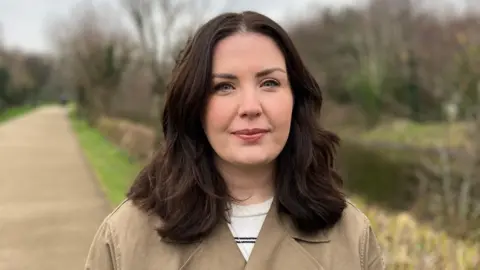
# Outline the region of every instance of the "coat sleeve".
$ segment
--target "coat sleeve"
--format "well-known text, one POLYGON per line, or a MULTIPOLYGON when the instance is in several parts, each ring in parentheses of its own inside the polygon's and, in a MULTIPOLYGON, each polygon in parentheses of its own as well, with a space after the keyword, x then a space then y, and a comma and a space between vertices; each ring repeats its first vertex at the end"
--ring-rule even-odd
POLYGON ((119 254, 116 251, 116 246, 114 240, 114 235, 107 221, 104 221, 99 228, 96 233, 90 247, 87 257, 85 265, 85 270, 118 270, 117 259, 119 254))
POLYGON ((364 230, 361 241, 360 253, 361 257, 362 269, 365 270, 384 270, 386 266, 383 259, 383 255, 377 239, 368 221, 364 230))

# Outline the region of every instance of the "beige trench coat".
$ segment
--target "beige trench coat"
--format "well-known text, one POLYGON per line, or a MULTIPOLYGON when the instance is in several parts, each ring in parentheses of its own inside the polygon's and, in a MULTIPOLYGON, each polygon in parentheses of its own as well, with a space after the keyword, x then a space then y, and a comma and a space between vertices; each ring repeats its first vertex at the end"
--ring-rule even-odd
POLYGON ((159 220, 148 216, 137 208, 129 201, 124 201, 102 223, 92 243, 86 263, 86 269, 91 270, 233 270, 241 269, 254 270, 270 269, 275 270, 357 270, 365 269, 378 270, 385 268, 376 238, 365 215, 353 205, 349 203, 340 222, 332 229, 313 236, 306 236, 296 230, 288 218, 277 216, 275 204, 268 214, 248 262, 243 257, 226 223, 219 225, 210 236, 198 243, 188 244, 170 243, 162 240, 154 230, 159 224, 159 220))

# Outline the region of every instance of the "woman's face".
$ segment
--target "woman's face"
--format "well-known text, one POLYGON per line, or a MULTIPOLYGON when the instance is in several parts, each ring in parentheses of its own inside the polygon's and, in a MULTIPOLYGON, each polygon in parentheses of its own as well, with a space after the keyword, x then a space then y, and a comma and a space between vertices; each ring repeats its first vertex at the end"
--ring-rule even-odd
POLYGON ((254 33, 239 33, 228 37, 219 42, 214 51, 212 76, 214 91, 208 102, 204 119, 204 129, 209 142, 220 160, 232 165, 249 166, 260 166, 272 163, 283 149, 289 135, 294 100, 287 73, 284 56, 273 40, 266 36, 254 33))

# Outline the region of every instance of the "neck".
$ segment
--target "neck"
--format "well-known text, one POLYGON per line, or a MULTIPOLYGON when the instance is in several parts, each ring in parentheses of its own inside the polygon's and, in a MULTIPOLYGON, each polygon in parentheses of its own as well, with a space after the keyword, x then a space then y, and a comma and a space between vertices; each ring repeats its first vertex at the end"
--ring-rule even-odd
POLYGON ((216 162, 216 166, 224 180, 225 181, 230 194, 240 204, 244 205, 260 203, 270 199, 274 193, 274 164, 263 165, 259 166, 238 166, 217 160, 216 162))

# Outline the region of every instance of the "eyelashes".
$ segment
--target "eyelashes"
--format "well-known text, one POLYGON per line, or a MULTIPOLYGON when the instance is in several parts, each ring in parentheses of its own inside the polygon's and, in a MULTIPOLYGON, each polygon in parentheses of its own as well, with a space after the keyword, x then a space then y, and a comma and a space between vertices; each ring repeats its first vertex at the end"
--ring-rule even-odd
POLYGON ((232 89, 233 91, 233 86, 229 83, 219 83, 215 85, 214 86, 213 90, 216 92, 219 91, 227 91, 232 89))
MULTIPOLYGON (((235 89, 234 85, 231 83, 225 82, 221 82, 214 85, 213 90, 216 92, 226 92, 231 91, 235 89)), ((274 88, 280 86, 280 84, 277 80, 269 79, 264 81, 263 81, 260 86, 263 87, 269 88, 274 88)))
POLYGON ((268 83, 273 84, 271 85, 266 87, 275 87, 280 86, 280 83, 278 81, 271 79, 269 80, 267 80, 262 83, 262 85, 266 85, 268 83))

